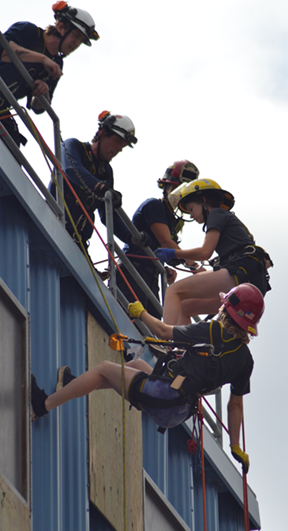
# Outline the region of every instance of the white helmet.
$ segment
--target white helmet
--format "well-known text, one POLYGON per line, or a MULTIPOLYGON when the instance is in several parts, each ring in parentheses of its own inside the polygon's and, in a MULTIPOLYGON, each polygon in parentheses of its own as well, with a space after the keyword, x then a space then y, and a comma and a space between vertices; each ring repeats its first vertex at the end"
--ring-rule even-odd
MULTIPOLYGON (((64 1, 61 0, 53 4, 52 8, 54 12, 54 16, 57 21, 68 21, 73 27, 79 29, 85 38, 84 44, 91 46, 90 39, 95 40, 99 40, 99 35, 95 29, 95 23, 91 15, 87 11, 80 9, 67 6, 69 5, 64 1)), ((69 29, 64 36, 64 38, 70 33, 69 29)))
POLYGON ((104 111, 98 116, 99 124, 99 130, 104 129, 111 131, 124 139, 130 147, 133 147, 132 144, 136 144, 138 140, 135 136, 135 129, 134 125, 132 121, 128 116, 122 115, 113 115, 108 111, 104 111))

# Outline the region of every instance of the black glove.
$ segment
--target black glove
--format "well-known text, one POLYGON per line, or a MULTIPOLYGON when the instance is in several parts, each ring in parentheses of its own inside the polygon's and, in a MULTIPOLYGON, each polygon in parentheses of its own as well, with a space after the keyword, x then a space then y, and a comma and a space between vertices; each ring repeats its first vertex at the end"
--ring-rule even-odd
POLYGON ((101 181, 100 181, 95 185, 94 189, 95 193, 100 197, 104 197, 105 193, 109 190, 112 194, 112 205, 114 209, 122 206, 122 194, 119 192, 109 187, 105 182, 101 181))
POLYGON ((122 194, 118 191, 111 189, 110 190, 112 193, 112 204, 114 209, 120 208, 122 205, 122 194))
POLYGON ((104 197, 106 191, 110 190, 110 188, 105 182, 101 181, 98 181, 94 188, 95 193, 100 197, 104 197))
POLYGON ((145 231, 141 231, 140 234, 140 238, 138 238, 132 235, 131 238, 131 242, 132 244, 140 247, 141 248, 150 246, 152 242, 150 236, 145 231))

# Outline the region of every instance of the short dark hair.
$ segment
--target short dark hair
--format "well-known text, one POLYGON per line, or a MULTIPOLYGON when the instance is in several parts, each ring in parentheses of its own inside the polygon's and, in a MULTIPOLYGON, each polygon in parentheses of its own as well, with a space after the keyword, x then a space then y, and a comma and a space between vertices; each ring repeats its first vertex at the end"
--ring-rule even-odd
MULTIPOLYGON (((59 37, 59 33, 56 25, 49 25, 46 29, 47 35, 54 35, 59 37)), ((66 31, 73 27, 73 26, 70 22, 65 20, 61 20, 61 21, 63 24, 63 26, 66 31)))
POLYGON ((93 143, 97 142, 99 138, 99 134, 101 130, 103 130, 105 135, 105 136, 110 137, 116 134, 115 132, 110 130, 109 128, 101 126, 97 131, 92 139, 91 143, 93 143))

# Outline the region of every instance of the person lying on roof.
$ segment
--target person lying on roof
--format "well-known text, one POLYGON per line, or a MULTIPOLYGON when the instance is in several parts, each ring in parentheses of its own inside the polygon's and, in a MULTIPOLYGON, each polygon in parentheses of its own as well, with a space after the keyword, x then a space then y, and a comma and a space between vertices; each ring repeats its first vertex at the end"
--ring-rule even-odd
MULTIPOLYGON (((83 43, 91 47, 91 40, 98 40, 99 36, 95 28, 94 20, 87 11, 69 6, 65 1, 57 1, 52 7, 56 21, 55 25, 50 25, 44 30, 29 22, 16 22, 4 34, 5 38, 24 65, 35 83, 35 88, 32 92, 16 67, 12 62, 6 51, 0 45, 0 75, 14 96, 18 100, 27 96, 27 107, 33 109, 36 115, 45 111, 36 97, 45 96, 50 103, 59 79, 62 75, 63 59, 75 51, 83 43)), ((3 123, 17 145, 26 144, 26 139, 20 135, 16 121, 7 110, 11 105, 0 92, 0 116, 10 115, 3 123)))
MULTIPOLYGON (((152 316, 145 310, 140 302, 130 303, 129 314, 131 318, 141 319, 156 336, 166 339, 188 343, 187 351, 177 360, 170 357, 167 364, 163 359, 156 365, 154 370, 143 360, 132 361, 127 363, 124 368, 125 399, 138 409, 150 416, 162 428, 176 427, 196 412, 198 396, 210 392, 227 383, 231 383, 231 392, 228 404, 228 423, 231 451, 234 458, 242 464, 243 470, 247 474, 249 466, 249 457, 239 446, 240 428, 243 415, 243 395, 250 393, 250 378, 253 367, 253 358, 248 347, 249 335, 257 335, 257 325, 264 311, 264 301, 261 292, 252 284, 243 284, 232 289, 226 294, 220 293, 221 303, 217 321, 203 322, 186 326, 174 326, 168 325, 152 316), (205 344, 209 344, 210 349, 205 348, 205 344), (193 345, 201 343, 198 347, 193 345)), ((62 367, 58 372, 58 381, 55 394, 48 395, 38 387, 35 377, 32 374, 32 405, 34 416, 38 418, 46 414, 51 410, 75 398, 81 397, 95 390, 111 388, 122 395, 122 366, 108 361, 103 361, 78 377, 73 376, 69 367, 62 367)))

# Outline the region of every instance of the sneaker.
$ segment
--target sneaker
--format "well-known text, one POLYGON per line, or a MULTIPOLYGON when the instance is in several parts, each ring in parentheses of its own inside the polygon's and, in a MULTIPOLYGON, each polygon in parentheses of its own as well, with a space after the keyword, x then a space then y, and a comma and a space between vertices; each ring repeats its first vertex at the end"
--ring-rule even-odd
POLYGON ((49 413, 46 409, 45 405, 45 401, 48 396, 42 388, 42 390, 38 387, 35 376, 32 373, 31 378, 31 392, 32 414, 32 420, 36 420, 38 418, 47 414, 49 413))
POLYGON ((161 357, 160 356, 168 354, 170 351, 169 347, 166 347, 161 345, 157 345, 156 342, 154 343, 149 343, 149 348, 153 355, 157 358, 161 357))
POLYGON ((55 390, 56 392, 58 391, 68 384, 74 379, 76 378, 76 377, 72 375, 71 370, 69 366, 63 366, 58 370, 57 377, 57 382, 55 390))

